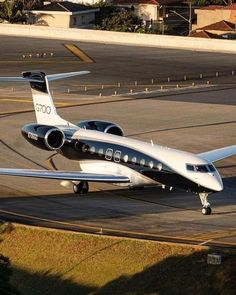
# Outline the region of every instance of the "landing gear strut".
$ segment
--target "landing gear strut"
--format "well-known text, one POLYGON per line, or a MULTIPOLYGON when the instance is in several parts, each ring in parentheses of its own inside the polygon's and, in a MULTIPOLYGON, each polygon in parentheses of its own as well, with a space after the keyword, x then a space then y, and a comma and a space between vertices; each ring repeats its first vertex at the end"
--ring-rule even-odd
POLYGON ((212 208, 211 210, 210 203, 208 201, 208 195, 210 194, 206 193, 199 193, 199 196, 203 207, 202 210, 202 214, 205 215, 210 215, 212 212, 212 208))
POLYGON ((89 186, 87 181, 82 181, 78 184, 73 184, 73 190, 75 194, 87 194, 89 190, 89 186))

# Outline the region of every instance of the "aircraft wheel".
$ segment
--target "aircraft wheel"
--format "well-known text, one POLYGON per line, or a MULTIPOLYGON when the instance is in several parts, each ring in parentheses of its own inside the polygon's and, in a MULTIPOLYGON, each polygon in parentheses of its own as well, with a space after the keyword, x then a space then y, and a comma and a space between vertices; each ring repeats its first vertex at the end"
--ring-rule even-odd
POLYGON ((75 194, 84 194, 88 193, 89 189, 89 186, 87 181, 81 181, 78 185, 74 184, 73 186, 73 190, 75 194))
POLYGON ((75 184, 73 186, 73 190, 75 194, 79 194, 79 186, 75 184))
POLYGON ((203 207, 202 210, 202 214, 205 215, 209 215, 213 212, 212 211, 211 207, 203 207))
POLYGON ((82 194, 87 194, 89 191, 89 186, 87 181, 83 181, 82 183, 81 181, 82 188, 81 192, 82 190, 82 194))
POLYGON ((211 207, 207 207, 208 215, 211 215, 212 211, 211 207))

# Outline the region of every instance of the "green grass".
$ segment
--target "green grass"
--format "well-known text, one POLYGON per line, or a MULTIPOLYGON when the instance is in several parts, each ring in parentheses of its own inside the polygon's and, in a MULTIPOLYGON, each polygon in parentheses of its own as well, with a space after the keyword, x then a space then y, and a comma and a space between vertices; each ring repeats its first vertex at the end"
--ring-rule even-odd
POLYGON ((199 249, 195 247, 165 244, 155 242, 97 236, 29 227, 15 226, 13 230, 1 235, 0 253, 10 258, 13 269, 12 284, 16 285, 22 294, 108 294, 198 294, 217 294, 224 295, 235 294, 236 286, 236 259, 234 255, 220 266, 206 265, 208 251, 199 249))

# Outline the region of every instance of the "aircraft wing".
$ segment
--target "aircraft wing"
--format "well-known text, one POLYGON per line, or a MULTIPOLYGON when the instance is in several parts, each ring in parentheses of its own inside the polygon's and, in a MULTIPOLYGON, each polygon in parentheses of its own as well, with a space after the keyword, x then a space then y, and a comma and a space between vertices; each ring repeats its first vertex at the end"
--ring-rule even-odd
POLYGON ((236 155, 236 145, 231 145, 233 146, 230 146, 214 150, 198 154, 198 156, 199 156, 211 162, 215 162, 231 156, 236 155))
POLYGON ((122 183, 127 183, 131 181, 128 177, 124 176, 108 174, 87 173, 74 171, 69 171, 47 170, 42 170, 22 169, 18 169, 0 168, 0 175, 18 176, 25 177, 41 178, 50 179, 64 180, 77 181, 86 181, 99 182, 122 183))

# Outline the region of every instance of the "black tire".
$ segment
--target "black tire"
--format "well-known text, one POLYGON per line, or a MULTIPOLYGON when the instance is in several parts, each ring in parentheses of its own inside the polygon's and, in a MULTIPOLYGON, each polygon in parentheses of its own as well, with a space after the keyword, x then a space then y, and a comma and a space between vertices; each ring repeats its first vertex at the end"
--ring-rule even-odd
POLYGON ((73 190, 75 194, 87 194, 89 190, 89 186, 87 181, 81 181, 78 185, 74 184, 73 186, 73 190))
POLYGON ((209 207, 203 207, 202 210, 202 214, 205 215, 210 215, 212 213, 212 209, 209 207))
POLYGON ((211 207, 207 207, 207 215, 211 215, 212 211, 211 207))
POLYGON ((89 186, 87 181, 84 181, 80 183, 81 185, 81 194, 87 194, 89 191, 89 186))

